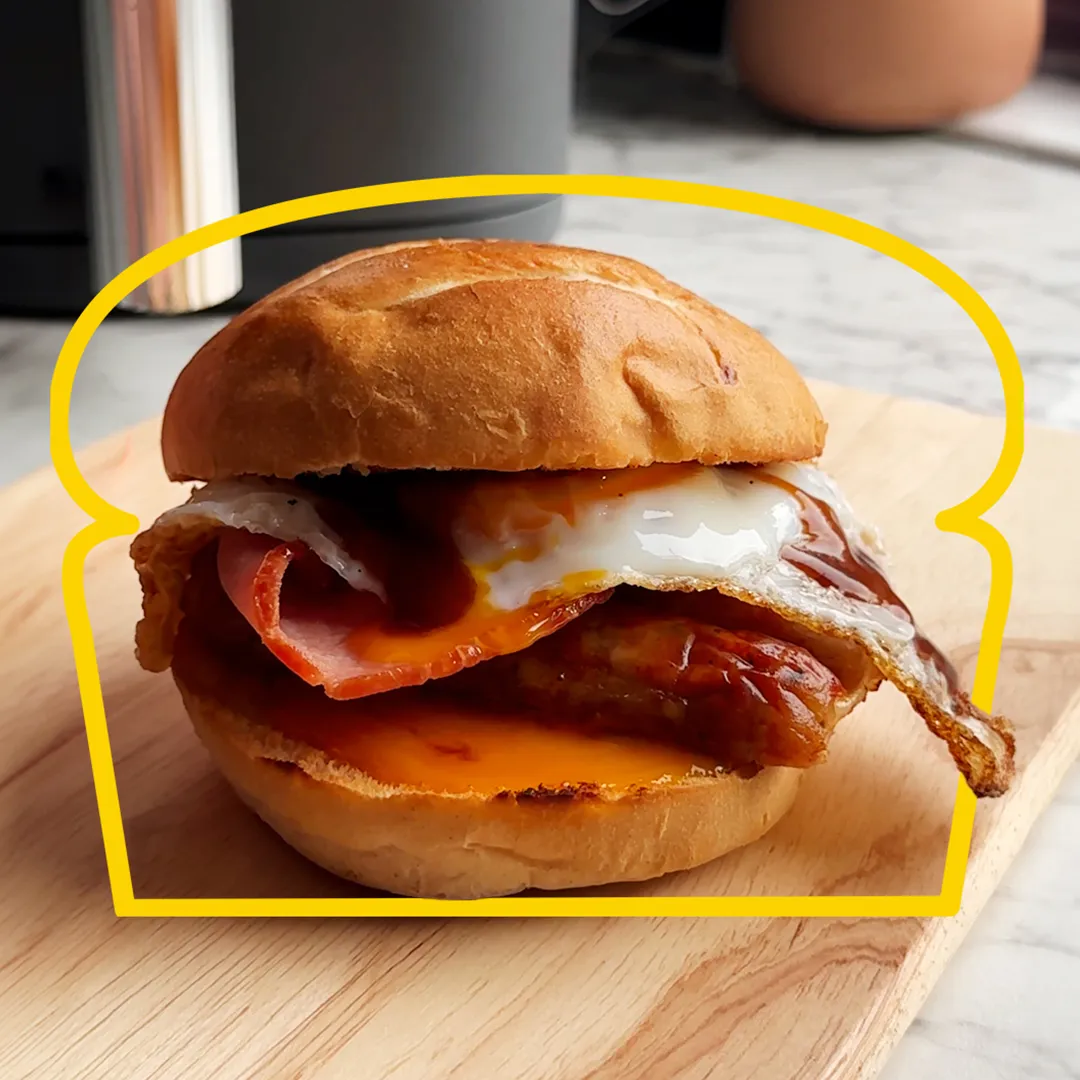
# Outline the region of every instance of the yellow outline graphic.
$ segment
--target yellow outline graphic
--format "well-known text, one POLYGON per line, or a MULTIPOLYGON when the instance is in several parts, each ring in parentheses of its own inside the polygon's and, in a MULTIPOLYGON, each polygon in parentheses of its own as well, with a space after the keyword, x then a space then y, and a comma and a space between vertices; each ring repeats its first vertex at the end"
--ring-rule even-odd
POLYGON ((950 916, 959 911, 977 801, 961 778, 959 783, 940 894, 927 896, 741 897, 517 897, 464 901, 393 898, 225 898, 159 899, 135 898, 83 577, 85 558, 99 542, 137 532, 138 518, 109 504, 91 488, 77 465, 69 434, 70 399, 78 363, 93 333, 122 299, 157 272, 216 243, 275 226, 342 211, 453 198, 543 194, 587 195, 643 199, 721 208, 786 221, 850 240, 903 263, 942 289, 964 309, 984 336, 997 362, 1005 396, 1005 434, 1001 454, 989 478, 971 497, 936 516, 938 528, 972 538, 988 551, 992 574, 972 697, 984 710, 991 707, 1012 588, 1012 556, 1005 538, 981 517, 1002 497, 1015 476, 1023 454, 1023 379, 1017 355, 1000 321, 974 288, 938 259, 898 236, 842 214, 778 197, 696 183, 602 175, 494 175, 412 181, 325 193, 248 211, 183 235, 139 259, 106 285, 81 313, 60 350, 51 385, 51 454, 58 475, 69 496, 94 520, 70 541, 63 559, 62 588, 72 641, 114 907, 117 916, 508 916, 696 916, 879 917, 950 916))

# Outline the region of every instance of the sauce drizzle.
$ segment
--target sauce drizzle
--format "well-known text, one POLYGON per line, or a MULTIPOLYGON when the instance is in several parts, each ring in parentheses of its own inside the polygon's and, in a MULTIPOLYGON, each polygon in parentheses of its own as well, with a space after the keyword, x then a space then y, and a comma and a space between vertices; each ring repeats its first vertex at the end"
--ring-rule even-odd
POLYGON ((909 608, 896 594, 878 564, 868 552, 851 546, 834 510, 829 504, 774 474, 760 471, 755 478, 784 490, 799 504, 802 527, 801 537, 782 548, 781 557, 823 587, 836 590, 845 596, 856 601, 880 606, 912 627, 914 648, 921 661, 939 673, 945 681, 954 704, 961 691, 958 675, 952 663, 919 629, 909 608))

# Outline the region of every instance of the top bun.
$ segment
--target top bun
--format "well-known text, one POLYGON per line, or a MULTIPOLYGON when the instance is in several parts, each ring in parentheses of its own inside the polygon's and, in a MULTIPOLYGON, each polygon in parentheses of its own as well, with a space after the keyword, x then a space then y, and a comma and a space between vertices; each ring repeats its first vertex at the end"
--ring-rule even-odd
POLYGON ((661 462, 754 463, 815 458, 823 448, 825 424, 809 390, 792 365, 756 331, 636 261, 580 249, 502 240, 441 240, 398 244, 344 256, 281 288, 239 315, 202 347, 180 375, 165 410, 162 439, 165 468, 173 480, 206 480, 243 474, 284 477, 345 468, 526 470, 533 469, 615 469, 661 462))

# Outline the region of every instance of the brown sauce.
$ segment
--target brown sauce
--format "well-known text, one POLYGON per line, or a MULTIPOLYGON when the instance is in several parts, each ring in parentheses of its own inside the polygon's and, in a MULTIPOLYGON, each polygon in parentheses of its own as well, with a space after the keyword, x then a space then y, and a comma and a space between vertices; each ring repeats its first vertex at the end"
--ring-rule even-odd
MULTIPOLYGON (((370 477, 352 500, 340 497, 334 485, 320 484, 321 492, 330 495, 319 507, 320 515, 341 538, 350 555, 362 563, 383 587, 387 602, 373 605, 369 622, 385 634, 411 634, 451 625, 460 619, 476 601, 476 584, 451 537, 449 518, 439 514, 437 505, 426 521, 404 511, 397 496, 396 486, 378 477, 370 477)), ((291 574, 285 579, 289 594, 311 596, 311 583, 291 574)), ((323 578, 326 589, 352 588, 335 575, 323 578)))
POLYGON ((803 529, 801 536, 782 550, 781 557, 820 585, 833 589, 856 601, 879 605, 910 625, 914 632, 914 647, 921 660, 939 672, 946 681, 950 695, 954 697, 960 692, 959 679, 952 662, 919 631, 910 610, 896 594, 876 561, 865 551, 851 547, 832 507, 785 480, 770 473, 761 472, 754 479, 782 489, 793 497, 799 505, 803 529))
MULTIPOLYGON (((659 464, 647 468, 600 471, 506 474, 466 472, 358 476, 350 474, 303 480, 304 486, 325 498, 318 511, 341 538, 350 554, 364 565, 383 586, 387 596, 385 604, 371 604, 369 626, 380 634, 403 635, 440 630, 466 621, 480 601, 476 581, 453 540, 452 531, 455 521, 477 534, 500 538, 508 533, 526 537, 530 530, 541 530, 557 516, 573 525, 579 508, 592 502, 607 501, 678 481, 700 466, 693 464, 659 464)), ((337 590, 350 587, 339 579, 304 577, 300 561, 287 577, 286 602, 309 603, 314 588, 337 590)), ((542 552, 538 548, 516 550, 514 558, 535 558, 542 552)))

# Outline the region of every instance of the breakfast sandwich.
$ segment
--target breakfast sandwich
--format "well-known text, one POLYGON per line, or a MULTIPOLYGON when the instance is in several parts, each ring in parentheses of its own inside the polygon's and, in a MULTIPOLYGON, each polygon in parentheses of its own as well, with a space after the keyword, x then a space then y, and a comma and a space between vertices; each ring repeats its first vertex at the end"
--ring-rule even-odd
POLYGON ((973 706, 948 659, 927 639, 889 583, 877 534, 859 521, 835 482, 816 465, 827 429, 811 393, 792 365, 756 331, 636 262, 595 252, 516 241, 410 242, 348 255, 276 291, 233 320, 197 353, 176 381, 163 418, 162 450, 169 478, 199 486, 136 538, 131 550, 145 596, 136 638, 139 663, 153 672, 170 668, 197 734, 237 794, 294 848, 334 873, 380 890, 411 896, 472 898, 645 879, 700 865, 761 836, 790 808, 805 770, 824 761, 835 726, 886 679, 903 692, 979 796, 1001 795, 1012 778, 1014 741, 1008 723, 973 706))

